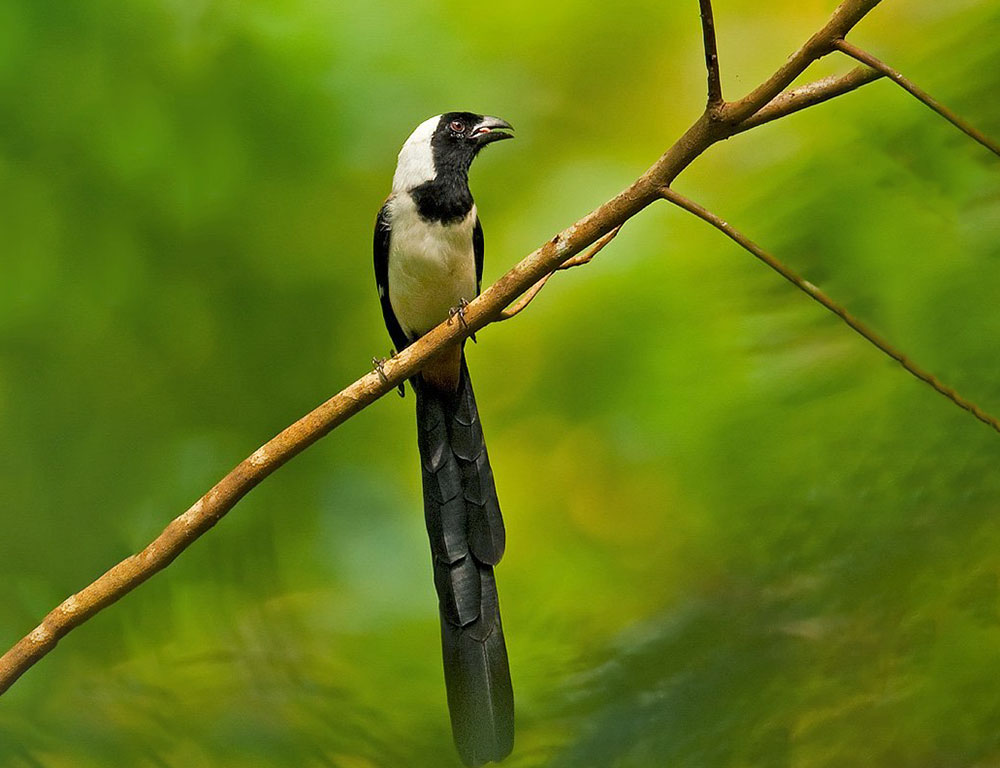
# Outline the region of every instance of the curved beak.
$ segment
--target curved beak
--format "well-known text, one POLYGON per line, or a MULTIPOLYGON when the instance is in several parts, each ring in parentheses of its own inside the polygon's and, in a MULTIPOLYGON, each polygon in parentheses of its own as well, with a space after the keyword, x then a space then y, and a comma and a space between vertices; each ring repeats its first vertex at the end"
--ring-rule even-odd
POLYGON ((513 131, 513 127, 506 121, 500 118, 489 116, 485 116, 473 129, 470 135, 480 146, 500 140, 514 138, 513 131))

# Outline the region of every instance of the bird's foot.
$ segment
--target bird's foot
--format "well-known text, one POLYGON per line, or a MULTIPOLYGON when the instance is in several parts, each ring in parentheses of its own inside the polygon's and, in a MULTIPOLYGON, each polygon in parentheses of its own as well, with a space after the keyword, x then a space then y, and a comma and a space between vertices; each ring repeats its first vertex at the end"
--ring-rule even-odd
MULTIPOLYGON (((404 382, 400 382, 397 388, 397 392, 400 398, 405 398, 405 391, 404 382)), ((397 356, 397 353, 395 349, 389 349, 389 358, 394 360, 397 356)))
MULTIPOLYGON (((463 297, 457 307, 452 307, 449 311, 448 324, 450 325, 453 319, 457 317, 461 325, 466 330, 470 329, 465 317, 465 310, 469 305, 469 301, 463 297)), ((475 343, 477 343, 476 335, 470 331, 469 338, 475 343)))
POLYGON ((388 383, 388 378, 384 371, 384 364, 389 360, 386 358, 372 357, 372 363, 373 369, 378 375, 383 384, 388 383))
MULTIPOLYGON (((372 362, 373 370, 376 372, 383 383, 388 383, 388 378, 384 371, 384 364, 391 359, 395 359, 397 355, 394 349, 390 349, 388 358, 383 358, 373 357, 372 362)), ((401 398, 405 396, 404 382, 401 382, 397 388, 398 393, 401 398)))

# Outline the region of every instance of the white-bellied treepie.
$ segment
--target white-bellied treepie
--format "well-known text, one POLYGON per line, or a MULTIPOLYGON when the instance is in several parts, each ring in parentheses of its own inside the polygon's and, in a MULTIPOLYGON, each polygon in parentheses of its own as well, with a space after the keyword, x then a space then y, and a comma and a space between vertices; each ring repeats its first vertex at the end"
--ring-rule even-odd
MULTIPOLYGON (((447 697, 455 743, 466 766, 476 766, 506 757, 513 747, 513 696, 493 568, 501 559, 505 544, 505 531, 462 345, 455 345, 428 363, 411 381, 416 397, 418 444, 422 468, 424 508, 433 561, 434 582, 438 596, 447 697)), ((391 193, 377 216, 374 239, 374 267, 383 316, 396 350, 401 350, 435 326, 458 313, 480 292, 484 251, 483 233, 467 180, 472 161, 486 144, 512 137, 512 127, 502 119, 465 112, 449 112, 420 123, 399 152, 391 193)))

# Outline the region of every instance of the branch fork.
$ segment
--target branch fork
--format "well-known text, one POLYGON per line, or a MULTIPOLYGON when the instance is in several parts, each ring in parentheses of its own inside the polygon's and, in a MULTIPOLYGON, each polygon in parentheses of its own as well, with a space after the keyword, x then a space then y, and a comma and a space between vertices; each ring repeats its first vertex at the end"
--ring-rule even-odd
POLYGON ((572 257, 558 266, 538 281, 525 292, 517 302, 502 310, 496 319, 499 321, 509 320, 524 310, 538 294, 555 272, 587 264, 609 243, 616 237, 622 226, 621 224, 603 236, 585 252, 572 257))

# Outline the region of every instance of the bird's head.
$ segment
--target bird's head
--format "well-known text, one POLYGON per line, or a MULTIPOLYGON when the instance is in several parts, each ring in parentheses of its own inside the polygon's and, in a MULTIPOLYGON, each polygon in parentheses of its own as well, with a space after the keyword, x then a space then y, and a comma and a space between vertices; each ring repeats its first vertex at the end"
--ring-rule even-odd
POLYGON ((439 177, 455 175, 465 177, 475 157, 488 144, 505 139, 513 138, 513 127, 504 119, 468 112, 448 112, 425 121, 416 128, 404 144, 399 154, 393 186, 396 191, 408 190, 439 177))

